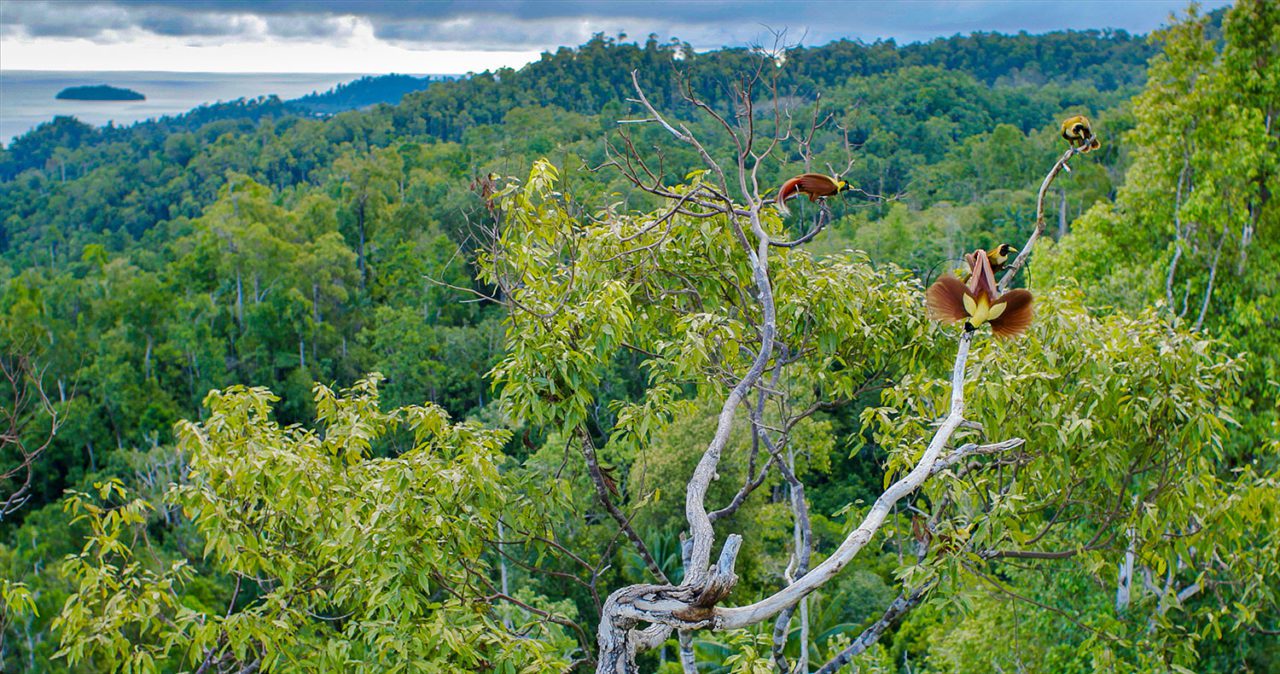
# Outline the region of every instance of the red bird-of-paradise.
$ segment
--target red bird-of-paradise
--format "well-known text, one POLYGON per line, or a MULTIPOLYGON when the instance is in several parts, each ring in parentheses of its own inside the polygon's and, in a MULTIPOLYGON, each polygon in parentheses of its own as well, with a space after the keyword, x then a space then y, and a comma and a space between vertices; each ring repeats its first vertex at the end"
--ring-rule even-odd
POLYGON ((790 213, 784 202, 801 194, 807 194, 812 202, 849 190, 853 187, 844 180, 816 173, 805 173, 787 180, 780 188, 775 198, 775 204, 778 211, 784 214, 790 213))
POLYGON ((926 291, 926 299, 930 318, 949 323, 964 321, 966 330, 975 330, 983 324, 989 324, 997 337, 1008 338, 1023 334, 1029 326, 1033 317, 1032 294, 1024 289, 1016 289, 1002 294, 998 292, 990 259, 986 252, 980 249, 965 258, 973 265, 968 284, 952 276, 943 276, 926 291))

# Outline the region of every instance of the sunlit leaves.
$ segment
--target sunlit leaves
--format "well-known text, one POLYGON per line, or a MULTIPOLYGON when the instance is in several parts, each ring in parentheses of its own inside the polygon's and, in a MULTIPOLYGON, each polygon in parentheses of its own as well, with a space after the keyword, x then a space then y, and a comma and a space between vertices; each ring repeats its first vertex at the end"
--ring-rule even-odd
MULTIPOLYGON (((179 587, 192 573, 182 561, 159 571, 138 560, 127 531, 143 525, 150 505, 138 499, 110 509, 83 495, 71 495, 67 507, 84 512, 94 531, 82 553, 67 563, 80 580, 81 591, 67 602, 60 621, 66 657, 100 659, 107 667, 144 672, 169 656, 197 663, 211 648, 216 656, 303 671, 434 671, 496 668, 530 673, 555 666, 566 647, 558 630, 538 625, 537 616, 507 611, 522 636, 501 627, 484 588, 490 542, 497 539, 498 518, 521 527, 536 526, 538 515, 498 469, 506 434, 467 423, 455 424, 437 406, 380 409, 376 374, 339 394, 324 387, 316 387, 317 428, 282 427, 270 418, 275 396, 261 388, 234 387, 208 396, 209 418, 180 427, 180 448, 190 456, 189 482, 173 486, 169 497, 181 506, 205 540, 205 555, 217 571, 256 585, 253 599, 232 604, 225 614, 196 614, 177 605, 179 587), (374 453, 396 448, 392 457, 374 453)), ((107 484, 99 498, 122 500, 128 496, 119 485, 107 484)))
POLYGON ((65 657, 70 664, 141 674, 162 671, 164 660, 181 652, 201 623, 201 617, 180 603, 178 593, 193 571, 183 560, 166 563, 153 559, 146 551, 139 557, 130 545, 143 530, 151 504, 141 499, 133 499, 118 481, 99 483, 95 494, 72 492, 64 502, 64 508, 89 525, 90 532, 80 553, 70 556, 65 563, 66 572, 75 580, 76 590, 67 600, 52 627, 60 633, 61 647, 54 657, 65 657))

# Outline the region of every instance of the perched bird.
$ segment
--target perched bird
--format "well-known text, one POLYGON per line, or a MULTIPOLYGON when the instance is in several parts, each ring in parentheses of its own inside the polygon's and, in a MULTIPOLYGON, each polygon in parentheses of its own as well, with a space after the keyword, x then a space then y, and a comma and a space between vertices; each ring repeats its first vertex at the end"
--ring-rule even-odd
POLYGON ((964 321, 966 331, 975 330, 984 323, 990 324, 995 335, 1002 338, 1014 337, 1025 332, 1032 319, 1032 294, 1024 289, 1015 289, 1003 294, 998 293, 990 259, 986 251, 979 249, 965 257, 972 265, 968 284, 952 276, 944 276, 928 288, 926 297, 930 319, 946 322, 964 321))
POLYGON ((1100 148, 1100 140, 1093 134, 1089 120, 1083 116, 1078 115, 1069 118, 1062 123, 1061 136, 1073 147, 1079 148, 1081 152, 1087 152, 1100 148))
POLYGON ((990 261, 993 271, 1000 271, 1007 263, 1012 253, 1018 252, 1018 249, 1007 243, 1002 243, 993 250, 987 253, 988 260, 990 261))
MULTIPOLYGON (((1000 271, 1006 264, 1009 260, 1011 254, 1019 251, 1009 243, 1002 243, 990 251, 986 252, 987 259, 990 263, 993 272, 1000 271)), ((966 268, 966 274, 965 279, 966 281, 974 265, 974 253, 969 253, 964 256, 966 268)))
POLYGON ((801 194, 807 194, 812 202, 849 190, 853 187, 842 179, 814 173, 805 173, 790 179, 783 183, 775 198, 776 207, 783 214, 790 213, 785 204, 786 201, 801 194))
MULTIPOLYGON (((1019 251, 1010 244, 1004 243, 985 253, 994 273, 1001 271, 1007 263, 1012 253, 1019 251)), ((954 270, 955 277, 966 283, 971 279, 975 253, 966 253, 963 257, 963 264, 954 270)))

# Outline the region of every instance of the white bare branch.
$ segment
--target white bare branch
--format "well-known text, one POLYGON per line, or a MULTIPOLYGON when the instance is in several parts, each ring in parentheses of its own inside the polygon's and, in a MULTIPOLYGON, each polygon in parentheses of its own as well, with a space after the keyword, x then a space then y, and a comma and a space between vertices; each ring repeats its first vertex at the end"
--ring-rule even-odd
POLYGON ((965 368, 974 333, 966 332, 961 336, 951 379, 952 387, 950 411, 934 435, 924 453, 911 471, 888 488, 875 502, 858 527, 851 532, 834 553, 795 583, 761 601, 742 607, 716 609, 715 629, 737 629, 763 621, 795 603, 829 581, 861 551, 883 524, 887 516, 897 502, 920 487, 932 473, 935 465, 951 437, 963 420, 965 368))

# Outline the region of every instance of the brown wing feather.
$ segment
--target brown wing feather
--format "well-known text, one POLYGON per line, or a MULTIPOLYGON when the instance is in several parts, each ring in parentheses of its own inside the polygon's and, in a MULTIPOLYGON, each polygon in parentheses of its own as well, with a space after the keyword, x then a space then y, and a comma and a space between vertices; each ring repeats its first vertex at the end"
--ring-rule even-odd
POLYGON ((928 314, 931 319, 947 322, 953 322, 965 320, 968 316, 963 303, 963 298, 968 291, 964 283, 952 276, 943 276, 930 286, 926 293, 926 301, 928 309, 928 314))
POLYGON ((1033 297, 1030 291, 1023 289, 1014 289, 1000 297, 999 303, 1007 304, 1004 312, 997 318, 989 322, 996 337, 1009 338, 1023 334, 1031 324, 1033 316, 1033 297))
POLYGON ((810 201, 814 200, 818 197, 830 196, 838 193, 838 185, 829 177, 821 174, 811 173, 805 173, 793 180, 800 180, 800 186, 799 191, 806 193, 810 196, 810 201))

